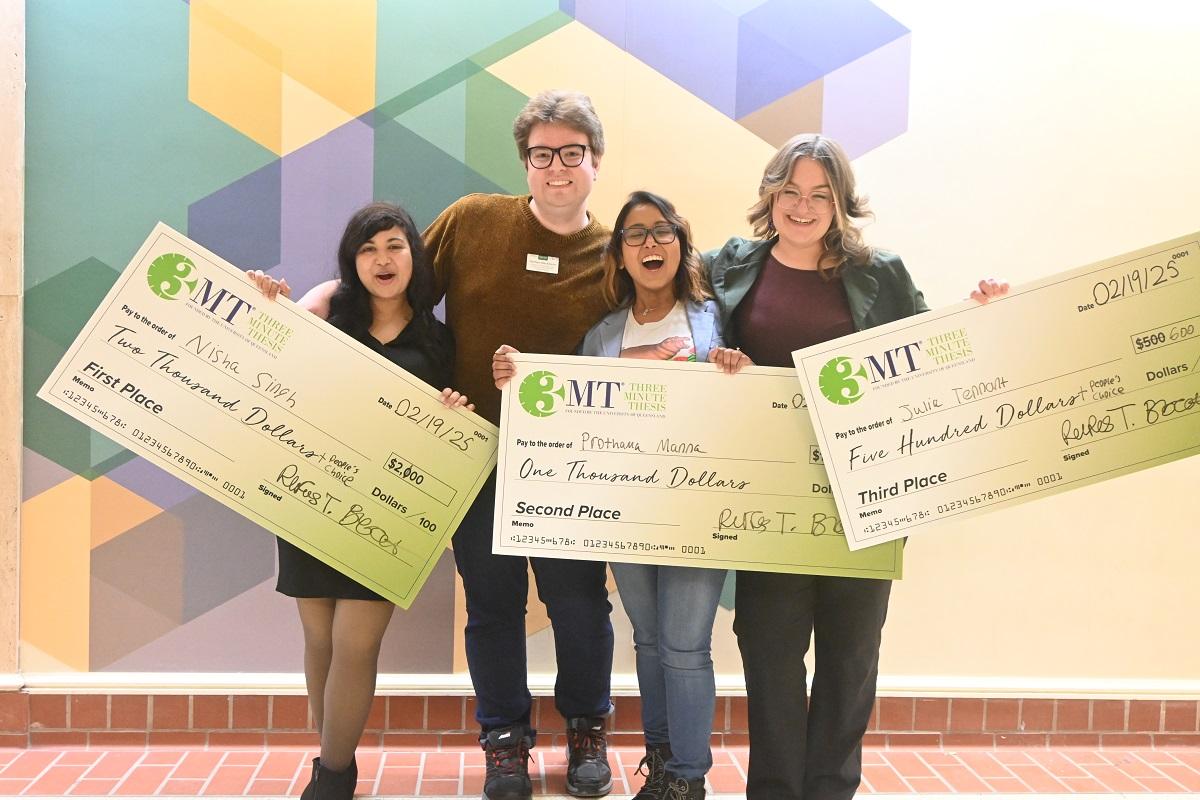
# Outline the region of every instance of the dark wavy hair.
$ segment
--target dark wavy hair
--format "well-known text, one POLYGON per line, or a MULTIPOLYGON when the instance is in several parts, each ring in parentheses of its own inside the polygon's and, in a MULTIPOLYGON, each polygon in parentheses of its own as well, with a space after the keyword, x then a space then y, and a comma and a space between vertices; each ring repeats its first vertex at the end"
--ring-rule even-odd
POLYGON ((664 197, 645 190, 632 192, 618 214, 609 240, 604 247, 603 256, 604 269, 602 289, 604 297, 609 307, 615 309, 633 300, 635 290, 634 283, 627 270, 619 269, 622 265, 621 251, 622 243, 621 231, 630 212, 638 206, 647 205, 655 207, 667 222, 675 227, 677 240, 680 246, 680 264, 674 279, 676 299, 698 301, 712 297, 700 258, 692 243, 692 236, 689 222, 678 213, 672 203, 664 197))
POLYGON ((412 258, 412 275, 405 294, 413 311, 412 321, 419 345, 432 357, 445 356, 448 343, 433 315, 434 277, 419 231, 408 212, 399 206, 383 202, 374 202, 356 211, 347 224, 338 246, 337 257, 340 282, 330 301, 329 323, 358 340, 368 342, 373 318, 369 293, 359 278, 356 261, 359 248, 378 233, 396 227, 403 229, 412 258))

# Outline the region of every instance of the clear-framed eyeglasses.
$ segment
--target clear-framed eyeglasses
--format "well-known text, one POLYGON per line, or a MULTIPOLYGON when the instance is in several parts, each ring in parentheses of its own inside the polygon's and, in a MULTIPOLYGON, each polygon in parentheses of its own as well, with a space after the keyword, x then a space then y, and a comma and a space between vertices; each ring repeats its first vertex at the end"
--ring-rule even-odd
POLYGON ((790 187, 786 187, 777 193, 776 202, 782 210, 789 211, 799 207, 802 201, 807 199, 809 208, 813 214, 823 214, 829 212, 834 207, 834 201, 832 195, 828 190, 820 189, 805 195, 798 190, 790 187))

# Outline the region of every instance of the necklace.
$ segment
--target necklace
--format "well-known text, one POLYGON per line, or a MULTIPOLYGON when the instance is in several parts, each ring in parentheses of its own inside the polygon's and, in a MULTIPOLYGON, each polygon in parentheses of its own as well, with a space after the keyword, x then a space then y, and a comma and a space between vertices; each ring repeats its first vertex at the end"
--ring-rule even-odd
POLYGON ((650 313, 657 310, 657 306, 653 307, 646 307, 640 312, 639 312, 642 316, 646 316, 650 313))

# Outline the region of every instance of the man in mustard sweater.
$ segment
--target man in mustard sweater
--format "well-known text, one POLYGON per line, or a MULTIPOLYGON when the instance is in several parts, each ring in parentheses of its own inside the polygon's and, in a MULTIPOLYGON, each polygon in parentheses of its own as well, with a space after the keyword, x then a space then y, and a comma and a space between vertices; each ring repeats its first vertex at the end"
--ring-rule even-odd
MULTIPOLYGON (((491 378, 491 357, 503 343, 527 352, 571 353, 587 330, 608 311, 601 294, 602 250, 610 232, 586 211, 604 149, 603 129, 588 97, 574 92, 546 91, 531 99, 513 123, 514 138, 528 177, 529 196, 470 194, 451 205, 430 225, 423 237, 437 277, 436 297, 446 297, 446 322, 457 340, 453 385, 475 402, 478 413, 498 425, 500 398, 491 378)), ((526 764, 537 733, 530 725, 531 698, 527 678, 525 621, 529 563, 552 625, 557 659, 555 706, 566 720, 568 749, 567 789, 572 795, 592 797, 607 794, 613 784, 606 749, 606 719, 611 711, 610 687, 613 647, 604 563, 504 556, 491 554, 495 490, 494 474, 484 487, 452 540, 456 562, 467 596, 466 654, 477 701, 476 715, 487 762, 484 800, 529 800, 532 790, 526 764)))

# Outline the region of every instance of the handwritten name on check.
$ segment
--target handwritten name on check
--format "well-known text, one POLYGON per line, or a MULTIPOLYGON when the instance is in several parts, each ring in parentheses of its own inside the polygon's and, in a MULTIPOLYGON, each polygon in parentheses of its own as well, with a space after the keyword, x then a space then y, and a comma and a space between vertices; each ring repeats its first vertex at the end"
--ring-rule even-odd
POLYGON ((711 364, 516 354, 517 374, 504 388, 493 552, 504 554, 881 578, 900 578, 903 549, 895 542, 853 553, 847 546, 794 371, 756 366, 728 376, 711 364))
POLYGON ((434 389, 288 300, 266 301, 236 268, 160 222, 37 393, 40 398, 405 608, 411 604, 494 465, 497 429, 469 411, 442 407, 434 389))
POLYGON ((1036 281, 984 306, 969 302, 892 323, 794 353, 843 524, 851 549, 923 533, 942 523, 1080 487, 1200 453, 1200 233, 1036 281))

